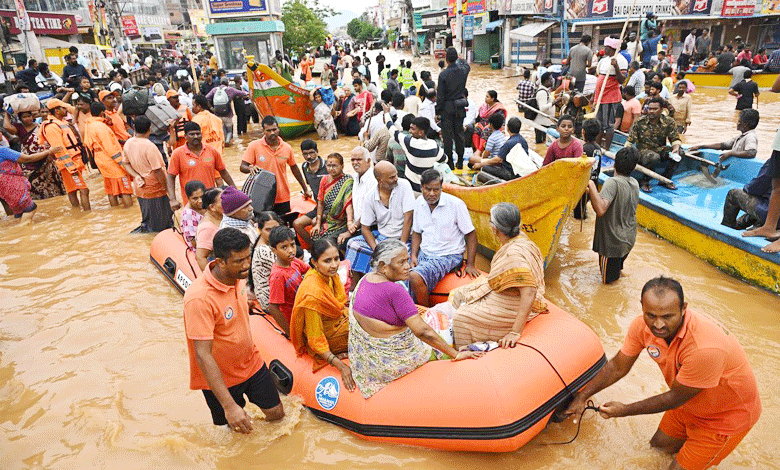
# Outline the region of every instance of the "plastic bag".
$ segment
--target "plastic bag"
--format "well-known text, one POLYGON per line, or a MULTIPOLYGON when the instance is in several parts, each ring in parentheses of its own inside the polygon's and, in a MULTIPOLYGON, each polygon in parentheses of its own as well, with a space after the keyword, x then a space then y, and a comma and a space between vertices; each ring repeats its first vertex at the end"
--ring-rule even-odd
POLYGON ((454 317, 456 309, 448 302, 442 302, 432 307, 422 314, 423 320, 440 335, 445 342, 453 347, 454 344, 454 337, 452 329, 452 321, 454 317))

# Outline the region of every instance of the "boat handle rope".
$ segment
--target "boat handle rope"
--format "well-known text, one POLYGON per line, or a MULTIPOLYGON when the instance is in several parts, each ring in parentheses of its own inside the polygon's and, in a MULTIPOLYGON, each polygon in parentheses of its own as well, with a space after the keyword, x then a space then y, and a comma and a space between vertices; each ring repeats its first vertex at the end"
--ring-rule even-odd
POLYGON ((289 340, 290 338, 285 332, 267 318, 267 313, 262 310, 258 309, 255 307, 251 307, 251 314, 257 315, 262 317, 274 330, 284 337, 289 340))
MULTIPOLYGON (((577 424, 577 429, 575 434, 569 441, 561 442, 543 443, 543 445, 564 445, 572 443, 579 435, 581 427, 583 415, 588 410, 600 411, 599 409, 592 400, 588 400, 587 405, 580 414, 577 424)), ((568 392, 568 395, 573 397, 574 393, 552 363, 546 356, 545 354, 535 347, 525 343, 519 342, 516 344, 524 346, 533 350, 540 354, 550 366, 564 385, 564 389, 568 392)))

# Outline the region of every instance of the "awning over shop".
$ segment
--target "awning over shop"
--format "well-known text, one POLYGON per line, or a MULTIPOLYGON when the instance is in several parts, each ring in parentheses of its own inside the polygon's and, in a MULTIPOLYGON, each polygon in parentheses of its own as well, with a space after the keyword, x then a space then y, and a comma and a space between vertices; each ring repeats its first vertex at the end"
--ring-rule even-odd
POLYGON ((496 20, 498 21, 489 22, 486 26, 486 31, 488 32, 492 32, 496 29, 502 26, 503 20, 496 20))
POLYGON ((510 38, 514 40, 525 41, 532 41, 535 37, 555 24, 557 22, 551 21, 547 21, 543 22, 534 22, 523 25, 510 31, 510 38))

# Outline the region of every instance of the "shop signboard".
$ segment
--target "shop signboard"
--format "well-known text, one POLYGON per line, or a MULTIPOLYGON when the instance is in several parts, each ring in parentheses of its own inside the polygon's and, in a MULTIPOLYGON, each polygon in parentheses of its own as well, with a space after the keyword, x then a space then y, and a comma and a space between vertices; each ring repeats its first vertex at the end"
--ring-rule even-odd
POLYGON ((723 0, 721 15, 725 17, 734 17, 753 16, 755 10, 756 4, 755 0, 723 0))
MULTIPOLYGON (((614 18, 624 18, 630 16, 637 19, 644 17, 646 13, 651 12, 662 18, 685 15, 710 15, 712 0, 638 0, 634 3, 634 0, 569 0, 566 14, 567 19, 614 18)), ((725 9, 725 3, 751 3, 755 6, 755 0, 723 0, 725 9)))
POLYGON ((463 17, 464 26, 463 24, 463 40, 472 40, 474 36, 474 17, 471 15, 467 15, 463 17))
MULTIPOLYGON (((78 29, 75 17, 72 15, 42 12, 27 12, 30 27, 36 34, 49 35, 73 35, 78 34, 78 29)), ((8 31, 12 34, 21 34, 18 12, 10 10, 0 10, 0 16, 14 19, 8 31)))
POLYGON ((268 6, 266 0, 208 0, 209 10, 209 16, 213 18, 220 17, 252 16, 264 14, 268 14, 268 6))
POLYGON ((136 37, 140 36, 140 32, 134 15, 122 15, 121 18, 122 28, 125 35, 129 37, 136 37))

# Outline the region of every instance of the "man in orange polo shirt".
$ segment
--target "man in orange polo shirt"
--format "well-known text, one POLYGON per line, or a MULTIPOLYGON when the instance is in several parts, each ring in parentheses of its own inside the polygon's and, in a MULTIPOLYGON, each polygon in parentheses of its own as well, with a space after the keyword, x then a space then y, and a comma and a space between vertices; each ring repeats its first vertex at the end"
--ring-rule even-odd
POLYGON ((293 151, 290 145, 283 141, 279 136, 279 128, 276 119, 272 116, 265 116, 262 121, 264 137, 249 144, 242 159, 240 171, 254 175, 262 169, 274 173, 276 177, 276 197, 273 211, 280 215, 285 215, 291 211, 290 202, 290 191, 287 176, 287 166, 291 167, 292 173, 304 191, 304 195, 307 199, 312 197, 311 191, 305 181, 299 167, 296 163, 293 151))
POLYGON ((202 142, 201 128, 196 122, 189 122, 184 125, 184 130, 187 140, 187 144, 178 148, 172 153, 168 167, 168 173, 167 177, 171 186, 175 185, 175 179, 178 174, 183 202, 187 202, 186 194, 183 187, 191 180, 200 180, 208 189, 216 187, 215 174, 219 174, 224 181, 231 186, 235 186, 231 176, 227 171, 221 156, 213 147, 202 142))
POLYGON ((270 373, 252 339, 249 321, 246 282, 251 262, 251 243, 246 235, 234 228, 222 228, 213 238, 213 251, 215 258, 187 290, 184 297, 184 323, 187 340, 190 366, 190 389, 202 390, 215 425, 227 425, 236 432, 249 433, 253 430, 252 420, 243 408, 246 403, 245 396, 262 410, 267 421, 275 421, 284 417, 284 410, 277 391, 271 379, 270 373))
POLYGON ((687 310, 682 287, 677 280, 661 276, 647 282, 643 288, 641 299, 643 314, 632 322, 622 348, 596 376, 576 394, 565 414, 579 418, 590 396, 618 381, 627 374, 643 349, 658 364, 670 389, 666 392, 632 404, 608 402, 598 407, 602 417, 608 418, 665 412, 657 430, 650 442, 651 446, 676 456, 668 470, 703 470, 719 463, 734 449, 757 421, 761 412, 761 405, 753 372, 743 349, 736 338, 723 327, 708 317, 687 310))
POLYGON ((48 143, 50 147, 60 149, 55 155, 54 162, 61 174, 68 198, 74 208, 80 207, 86 211, 91 209, 89 198, 89 190, 83 177, 84 165, 82 159, 80 142, 70 125, 64 121, 68 113, 67 105, 60 100, 52 98, 46 103, 50 113, 47 119, 42 123, 39 138, 39 144, 48 143))
POLYGON ((123 114, 119 112, 115 94, 107 90, 101 90, 98 94, 99 99, 106 109, 105 113, 106 119, 106 123, 115 135, 120 145, 124 145, 130 136, 127 130, 126 121, 123 114))
POLYGON ((131 179, 128 173, 122 165, 123 160, 123 150, 115 135, 105 122, 105 112, 106 108, 101 102, 93 102, 90 106, 91 117, 87 120, 83 137, 84 146, 91 152, 103 178, 106 194, 112 207, 118 206, 120 198, 123 207, 127 208, 133 205, 131 179))

